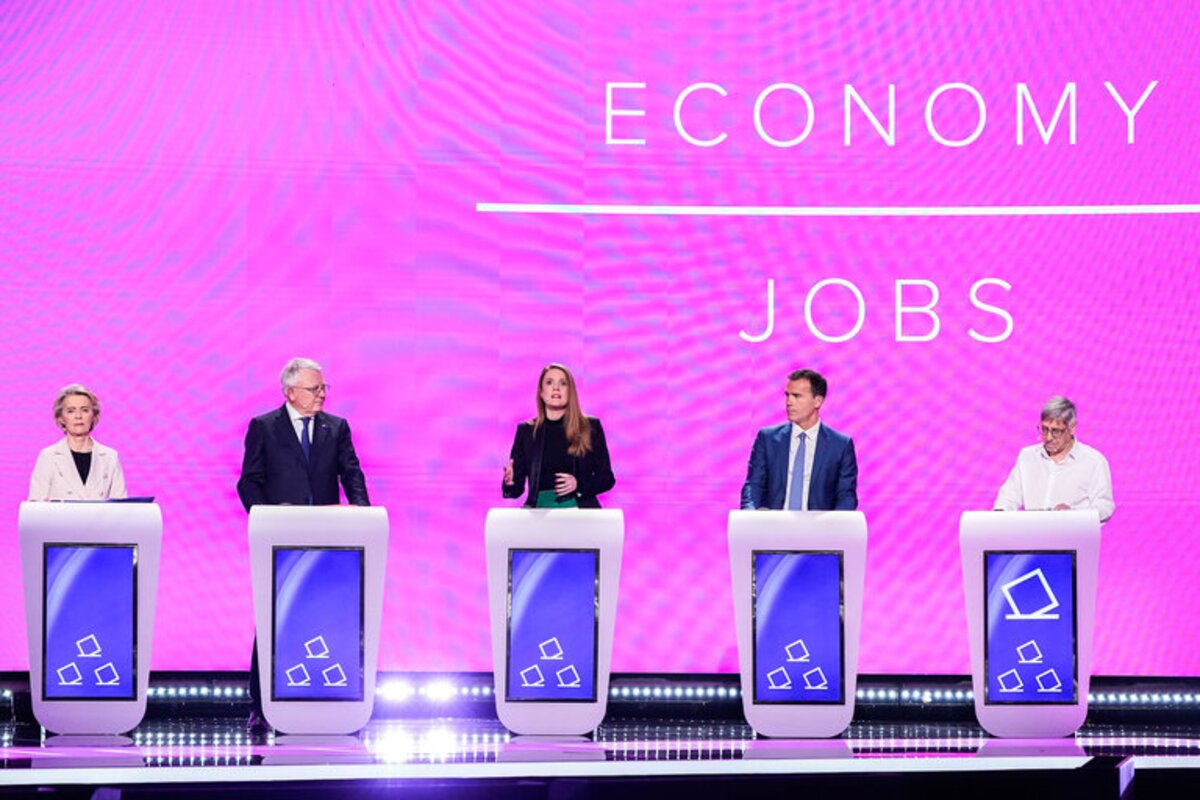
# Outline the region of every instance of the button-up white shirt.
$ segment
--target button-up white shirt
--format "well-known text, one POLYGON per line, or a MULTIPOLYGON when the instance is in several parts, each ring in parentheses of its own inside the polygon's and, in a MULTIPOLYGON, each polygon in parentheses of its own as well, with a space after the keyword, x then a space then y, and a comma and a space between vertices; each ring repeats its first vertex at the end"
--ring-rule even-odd
POLYGON ((799 447, 801 433, 805 433, 805 446, 804 469, 801 510, 808 510, 808 499, 818 433, 820 428, 819 420, 809 429, 805 430, 797 424, 793 423, 791 427, 791 436, 788 461, 787 489, 785 495, 784 510, 790 507, 792 481, 796 454, 799 447))
POLYGON ((1043 445, 1039 444, 1021 449, 1015 465, 999 492, 993 507, 999 510, 1049 510, 1063 502, 1073 509, 1097 509, 1102 523, 1111 517, 1115 509, 1112 490, 1110 468, 1104 456, 1095 449, 1076 440, 1067 455, 1060 463, 1047 456, 1043 445))
MULTIPOLYGON (((286 403, 286 408, 298 440, 302 442, 303 424, 304 415, 300 414, 290 403, 286 403)), ((312 444, 315 436, 315 416, 308 419, 312 420, 309 424, 309 437, 310 445, 312 444)))

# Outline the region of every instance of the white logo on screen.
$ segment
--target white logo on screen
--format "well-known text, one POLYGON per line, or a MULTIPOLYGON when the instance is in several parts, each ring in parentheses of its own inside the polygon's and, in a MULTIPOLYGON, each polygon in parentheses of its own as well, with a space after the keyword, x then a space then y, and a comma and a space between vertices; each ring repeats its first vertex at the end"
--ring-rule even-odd
POLYGON ((792 682, 790 676, 784 667, 780 667, 768 673, 767 672, 768 686, 769 690, 787 690, 792 688, 792 682))
POLYGON ((1004 618, 1010 620, 1059 620, 1059 614, 1053 613, 1060 605, 1041 569, 1037 568, 1005 584, 1000 587, 1011 610, 1004 618), (1022 591, 1023 598, 1020 603, 1013 595, 1013 590, 1023 586, 1027 587, 1022 591), (1031 604, 1041 601, 1042 605, 1035 607, 1031 604), (1037 581, 1037 584, 1028 585, 1028 581, 1037 581), (1021 602, 1026 603, 1026 607, 1022 608, 1021 602))
POLYGON ((521 683, 522 687, 529 688, 539 688, 545 686, 545 681, 544 676, 537 664, 525 669, 520 672, 521 683))

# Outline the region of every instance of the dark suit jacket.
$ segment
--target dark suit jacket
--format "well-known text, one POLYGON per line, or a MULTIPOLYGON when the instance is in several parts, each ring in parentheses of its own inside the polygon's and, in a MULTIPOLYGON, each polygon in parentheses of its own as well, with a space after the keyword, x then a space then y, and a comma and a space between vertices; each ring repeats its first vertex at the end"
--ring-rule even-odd
MULTIPOLYGON (((574 465, 572 472, 577 481, 576 500, 580 508, 601 508, 597 495, 612 489, 615 483, 604 433, 599 420, 588 416, 591 428, 592 450, 582 457, 571 457, 574 465)), ((529 488, 524 505, 531 508, 536 505, 542 460, 540 448, 541 442, 534 437, 532 422, 523 422, 518 425, 510 455, 513 462, 514 483, 510 486, 502 483, 503 497, 514 498, 522 495, 527 479, 529 488)))
POLYGON ((349 504, 364 506, 370 505, 364 478, 352 441, 349 425, 344 419, 321 411, 314 418, 310 458, 307 463, 285 406, 251 420, 245 439, 245 451, 241 474, 236 488, 246 510, 260 504, 331 505, 339 503, 339 477, 349 504))
MULTIPOLYGON (((857 508, 857 462, 852 439, 822 422, 818 434, 809 491, 808 510, 853 510, 857 508)), ((786 498, 792 425, 788 424, 760 429, 755 440, 749 462, 747 478, 742 490, 741 505, 743 509, 783 509, 786 498)))

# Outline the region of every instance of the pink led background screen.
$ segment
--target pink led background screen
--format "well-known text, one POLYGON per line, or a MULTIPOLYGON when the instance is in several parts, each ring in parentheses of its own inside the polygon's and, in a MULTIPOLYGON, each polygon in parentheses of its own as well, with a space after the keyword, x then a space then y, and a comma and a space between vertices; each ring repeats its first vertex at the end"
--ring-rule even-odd
POLYGON ((388 670, 485 670, 490 668, 482 532, 516 423, 530 414, 538 368, 555 359, 576 369, 586 411, 603 419, 619 482, 604 504, 626 509, 627 539, 613 668, 620 671, 733 671, 736 667, 725 531, 756 429, 783 421, 782 379, 793 367, 816 367, 831 381, 824 420, 856 439, 870 540, 861 668, 869 672, 967 672, 957 542, 959 512, 989 507, 1019 448, 1034 441, 1040 403, 1062 392, 1080 405, 1079 436, 1110 458, 1118 510, 1104 530, 1096 667, 1103 674, 1196 674, 1200 667, 1197 551, 1198 275, 1200 152, 1195 131, 1197 11, 1193 3, 1048 3, 217 2, 190 2, 6 3, 0 11, 0 368, 6 404, 0 439, 0 669, 26 668, 15 521, 37 451, 57 438, 49 407, 60 385, 82 380, 104 401, 97 439, 120 450, 131 492, 157 496, 166 523, 154 669, 245 669, 252 634, 244 514, 234 491, 247 419, 281 403, 276 376, 287 357, 304 354, 325 363, 330 411, 349 418, 374 502, 388 507, 392 526, 381 667, 388 670), (1121 207, 1102 214, 971 216, 678 216, 661 207, 702 205, 804 208, 1121 207), (629 215, 493 212, 477 203, 631 204, 659 210, 629 215), (765 330, 768 280, 775 291, 774 331, 762 342, 744 340, 765 330), (927 306, 936 286, 936 315, 895 312, 900 305, 927 306))

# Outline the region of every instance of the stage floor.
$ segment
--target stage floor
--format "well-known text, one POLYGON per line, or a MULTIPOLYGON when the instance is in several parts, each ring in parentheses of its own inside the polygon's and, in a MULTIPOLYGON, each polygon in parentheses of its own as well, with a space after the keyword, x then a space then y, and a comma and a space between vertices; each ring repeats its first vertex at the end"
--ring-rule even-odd
POLYGON ((46 789, 70 793, 71 787, 120 787, 122 795, 147 796, 187 787, 194 796, 321 788, 321 794, 433 793, 472 796, 502 789, 520 796, 563 796, 563 786, 588 786, 585 796, 659 796, 673 789, 696 796, 724 796, 757 782, 756 795, 769 796, 802 785, 867 789, 887 777, 890 797, 903 785, 923 796, 939 795, 939 787, 1010 786, 1014 792, 1034 784, 1062 796, 1121 796, 1144 770, 1179 778, 1200 776, 1200 728, 1089 727, 1073 738, 1053 740, 1003 740, 990 738, 974 724, 856 723, 843 738, 831 740, 759 740, 745 724, 659 721, 606 723, 589 738, 516 737, 492 720, 376 720, 354 737, 308 737, 273 735, 252 743, 239 718, 228 718, 148 721, 126 738, 45 737, 35 725, 0 725, 0 797, 46 789))

